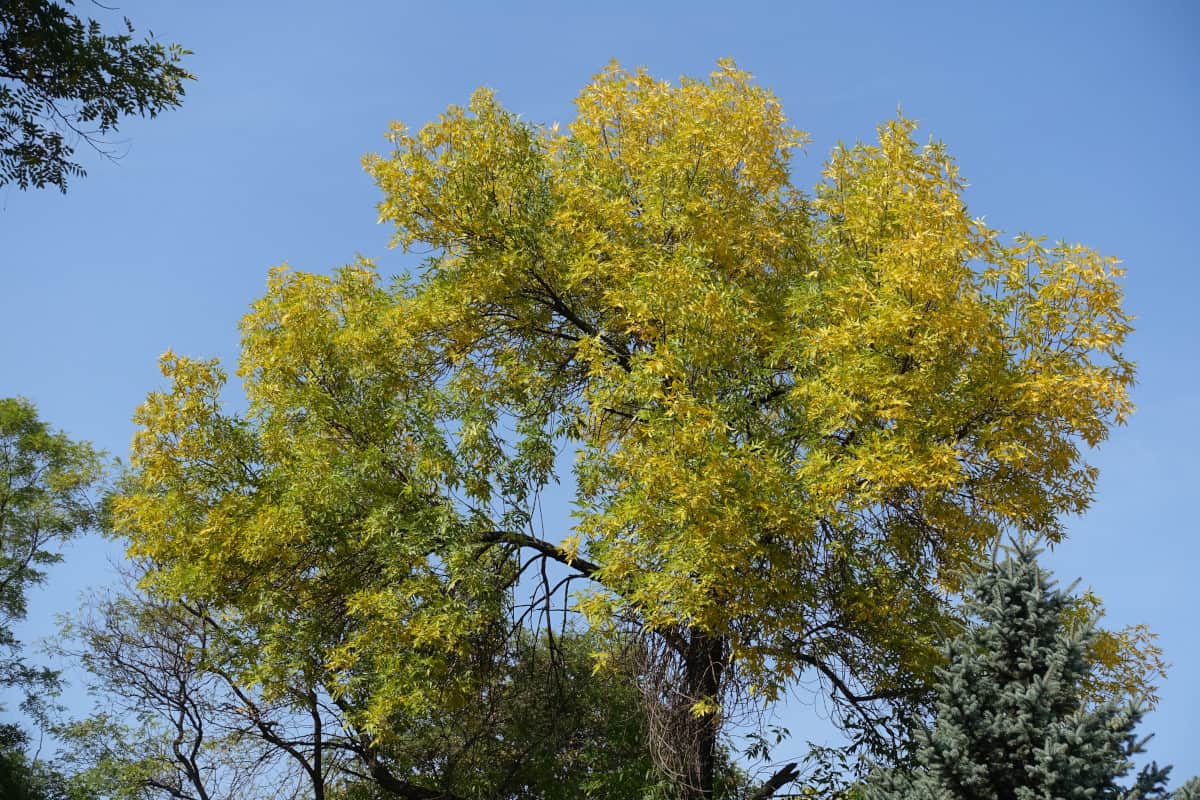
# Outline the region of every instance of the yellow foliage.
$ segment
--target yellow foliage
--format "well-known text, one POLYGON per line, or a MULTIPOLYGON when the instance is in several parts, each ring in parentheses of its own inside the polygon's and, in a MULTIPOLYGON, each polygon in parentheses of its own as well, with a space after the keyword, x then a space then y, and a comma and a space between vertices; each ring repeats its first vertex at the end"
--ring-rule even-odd
POLYGON ((242 365, 251 410, 243 420, 221 415, 216 398, 224 377, 213 364, 168 356, 163 364, 175 388, 151 396, 139 412, 133 482, 115 508, 136 552, 162 563, 177 591, 210 593, 266 614, 282 593, 302 604, 343 595, 350 631, 327 642, 330 670, 350 677, 365 664, 386 678, 376 696, 381 714, 451 695, 478 638, 491 630, 512 566, 480 537, 528 525, 538 490, 555 478, 554 442, 576 448, 576 528, 554 534, 570 563, 583 556, 599 567, 577 605, 598 626, 635 618, 646 629, 699 631, 725 641, 748 681, 773 697, 816 658, 882 686, 932 665, 961 576, 1007 531, 1061 538, 1065 518, 1089 507, 1096 477, 1082 453, 1129 415, 1133 369, 1120 350, 1129 331, 1116 262, 1080 245, 1004 237, 967 213, 958 168, 940 142, 918 143, 915 122, 900 117, 879 127, 877 143, 836 148, 810 195, 790 184, 790 158, 807 137, 789 124, 777 99, 728 60, 707 78, 670 83, 611 64, 581 91, 575 119, 563 129, 526 123, 483 89, 416 132, 394 124, 390 152, 364 159, 384 195, 378 209, 400 247, 431 253, 423 269, 388 287, 365 260, 325 277, 277 269, 243 325, 242 365))
MULTIPOLYGON (((1156 642, 1157 635, 1144 624, 1136 624, 1117 630, 1095 627, 1089 655, 1095 665, 1084 691, 1093 703, 1134 701, 1152 708, 1158 704, 1158 681, 1165 679, 1167 666, 1162 649, 1156 642)), ((1097 626, 1104 615, 1102 600, 1091 591, 1085 591, 1069 612, 1069 624, 1079 627, 1097 626)))

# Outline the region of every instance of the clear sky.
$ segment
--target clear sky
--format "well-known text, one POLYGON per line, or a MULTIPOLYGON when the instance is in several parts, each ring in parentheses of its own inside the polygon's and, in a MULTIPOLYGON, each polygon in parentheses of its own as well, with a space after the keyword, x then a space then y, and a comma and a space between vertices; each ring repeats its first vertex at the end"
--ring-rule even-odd
MULTIPOLYGON (((389 230, 375 224, 376 189, 358 165, 361 154, 384 148, 383 133, 392 118, 419 125, 481 84, 493 87, 506 105, 531 121, 568 121, 575 92, 612 57, 667 78, 708 74, 718 57, 731 56, 779 95, 790 118, 814 138, 796 167, 796 184, 812 185, 825 155, 838 140, 866 139, 899 107, 955 154, 968 181, 971 212, 1001 229, 1083 242, 1126 262, 1128 307, 1139 319, 1127 352, 1139 363, 1138 413, 1091 457, 1101 470, 1097 501, 1050 560, 1066 583, 1078 576, 1106 599, 1111 624, 1150 623, 1173 665, 1160 707, 1142 726, 1157 733, 1150 755, 1176 765, 1175 782, 1200 772, 1200 609, 1195 588, 1200 559, 1194 508, 1200 451, 1197 220, 1200 173, 1200 5, 1188 2, 966 3, 669 2, 603 3, 216 2, 194 3, 123 0, 117 14, 195 51, 187 65, 197 76, 180 111, 122 127, 125 157, 116 165, 82 153, 90 174, 67 193, 0 191, 0 396, 23 394, 56 426, 123 456, 132 433, 130 415, 147 391, 161 385, 155 359, 169 347, 188 355, 237 359, 237 320, 264 288, 267 267, 286 261, 298 269, 326 271, 361 254, 377 258, 385 272, 401 273, 412 260, 386 248, 389 230)), ((49 634, 54 613, 72 608, 81 589, 107 580, 104 543, 82 542, 32 603, 26 638, 49 634)), ((795 732, 815 731, 813 706, 797 702, 784 719, 795 732)), ((78 11, 106 18, 104 9, 80 2, 78 11)))

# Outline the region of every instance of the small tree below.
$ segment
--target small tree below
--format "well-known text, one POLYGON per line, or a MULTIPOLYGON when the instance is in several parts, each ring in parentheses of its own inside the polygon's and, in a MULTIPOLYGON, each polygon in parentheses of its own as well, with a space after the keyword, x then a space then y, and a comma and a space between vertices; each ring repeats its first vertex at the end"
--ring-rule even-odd
POLYGON ((1086 687, 1096 665, 1088 648, 1096 633, 1092 625, 1070 625, 1077 599, 1062 589, 1036 564, 1037 549, 1023 544, 1013 548, 1009 558, 981 574, 970 587, 966 611, 975 623, 949 645, 947 666, 939 670, 933 728, 917 732, 916 768, 876 774, 868 793, 870 800, 954 798, 964 800, 1033 800, 1037 798, 1107 800, 1169 797, 1164 784, 1168 770, 1153 764, 1141 770, 1130 787, 1119 782, 1133 768, 1131 757, 1143 748, 1133 732, 1143 713, 1134 703, 1089 702, 1086 687))

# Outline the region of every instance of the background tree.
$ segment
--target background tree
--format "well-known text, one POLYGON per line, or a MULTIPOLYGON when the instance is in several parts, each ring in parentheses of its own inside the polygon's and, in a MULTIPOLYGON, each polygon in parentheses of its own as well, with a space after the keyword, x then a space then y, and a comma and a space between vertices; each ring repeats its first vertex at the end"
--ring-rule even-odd
MULTIPOLYGON (((27 664, 13 630, 14 623, 26 617, 28 590, 46 579, 45 567, 62 560, 61 546, 94 524, 95 511, 90 494, 104 474, 102 456, 85 442, 74 442, 39 419, 34 405, 20 398, 0 398, 0 691, 23 691, 27 696, 22 708, 36 720, 42 719, 49 698, 58 683, 54 672, 27 664)), ((9 780, 7 792, 15 792, 17 784, 29 791, 48 792, 50 784, 57 780, 51 771, 25 755, 28 736, 14 720, 0 722, 0 785, 9 780)))
POLYGON ((91 678, 89 689, 101 705, 92 717, 62 726, 56 732, 66 746, 65 762, 72 768, 73 784, 101 797, 114 799, 235 800, 246 797, 324 797, 325 770, 337 761, 324 753, 327 735, 321 708, 304 694, 269 699, 241 685, 225 657, 223 632, 179 603, 151 598, 128 586, 125 592, 94 597, 87 612, 66 629, 84 649, 76 653, 91 678))
POLYGON ((940 659, 938 644, 958 624, 950 598, 1006 529, 1062 537, 1062 515, 1087 508, 1097 475, 1080 453, 1127 416, 1133 370, 1120 351, 1128 329, 1114 262, 1085 247, 1021 237, 1009 243, 966 212, 958 169, 941 144, 919 144, 908 119, 881 126, 878 144, 837 148, 811 197, 789 183, 789 156, 805 137, 788 125, 776 98, 727 61, 708 79, 670 84, 611 65, 579 94, 577 117, 566 130, 524 123, 484 90, 413 135, 397 124, 391 154, 366 160, 384 195, 379 215, 396 225, 396 242, 431 253, 424 270, 388 286, 366 262, 323 276, 277 270, 243 325, 242 373, 251 405, 245 417, 225 413, 218 398, 226 377, 216 364, 168 355, 163 366, 173 385, 140 408, 131 482, 116 502, 116 526, 161 568, 156 585, 256 616, 267 672, 295 628, 286 610, 344 599, 345 638, 314 637, 328 652, 333 692, 362 698, 364 723, 377 732, 394 716, 462 705, 487 679, 477 643, 500 632, 525 591, 523 569, 551 576, 536 597, 544 610, 567 603, 613 644, 599 648, 600 668, 631 633, 649 643, 652 704, 669 723, 651 734, 657 766, 687 798, 714 796, 722 730, 743 697, 769 703, 805 674, 817 675, 865 742, 884 735, 889 703, 912 703, 940 659), (557 532, 540 525, 540 491, 559 478, 559 449, 575 450, 575 527, 557 532))
POLYGON ((968 588, 967 612, 971 626, 948 646, 947 666, 938 671, 936 710, 930 731, 919 730, 915 769, 883 773, 868 793, 870 798, 961 798, 965 800, 1029 799, 1042 797, 1135 799, 1168 797, 1164 784, 1168 770, 1151 765, 1141 770, 1130 788, 1118 783, 1133 767, 1131 758, 1142 749, 1133 732, 1143 713, 1137 704, 1088 703, 1087 681, 1096 664, 1089 656, 1089 645, 1097 633, 1091 624, 1071 625, 1074 599, 1058 588, 1036 562, 1036 550, 1029 545, 1017 545, 1008 558, 980 575, 968 588))
POLYGON ((54 433, 38 416, 31 403, 19 398, 0 398, 0 644, 12 655, 0 664, 0 681, 14 681, 20 672, 19 661, 13 657, 18 644, 13 638, 12 623, 25 618, 28 588, 45 580, 45 567, 62 559, 60 548, 67 540, 93 525, 96 513, 89 494, 102 475, 101 456, 86 443, 73 442, 61 433, 54 433))
POLYGON ((179 65, 188 52, 176 44, 164 45, 150 38, 134 43, 132 23, 124 19, 125 32, 115 35, 103 33, 99 22, 70 13, 74 0, 6 0, 0 7, 0 186, 13 181, 21 188, 55 186, 65 192, 69 177, 85 175, 83 167, 73 159, 75 147, 81 141, 108 157, 114 154, 104 136, 115 131, 122 116, 134 115, 153 117, 162 111, 179 105, 184 94, 184 81, 194 78, 179 65))

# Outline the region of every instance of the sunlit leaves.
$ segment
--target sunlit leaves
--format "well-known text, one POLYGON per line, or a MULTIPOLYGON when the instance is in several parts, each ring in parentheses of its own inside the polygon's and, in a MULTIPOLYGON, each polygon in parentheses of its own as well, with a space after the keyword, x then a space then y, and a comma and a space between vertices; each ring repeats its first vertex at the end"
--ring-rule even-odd
POLYGON ((244 419, 217 410, 222 377, 213 365, 168 357, 172 391, 152 396, 140 414, 134 481, 117 508, 140 553, 164 563, 177 590, 229 593, 222 599, 294 620, 338 602, 320 635, 330 669, 385 711, 450 700, 491 642, 516 580, 512 544, 533 525, 538 492, 560 475, 559 449, 575 450, 575 528, 541 531, 567 563, 589 558, 591 586, 575 605, 599 631, 619 622, 666 634, 687 630, 726 644, 738 677, 769 697, 816 664, 851 678, 855 686, 895 689, 936 662, 963 574, 1007 531, 1062 537, 1066 516, 1088 508, 1096 476, 1082 455, 1128 415, 1132 369, 1120 350, 1129 329, 1115 263, 1082 246, 1003 236, 967 213, 959 170, 943 145, 918 141, 915 123, 902 117, 880 127, 877 142, 836 148, 811 195, 791 186, 788 164, 806 137, 787 122, 777 98, 728 61, 710 76, 673 84, 611 64, 579 93, 576 118, 563 129, 527 123, 483 90, 414 133, 396 124, 388 137, 393 150, 364 162, 384 193, 378 211, 404 249, 426 255, 423 268, 388 286, 365 260, 326 276, 277 270, 244 323, 243 376, 251 405, 244 419))

